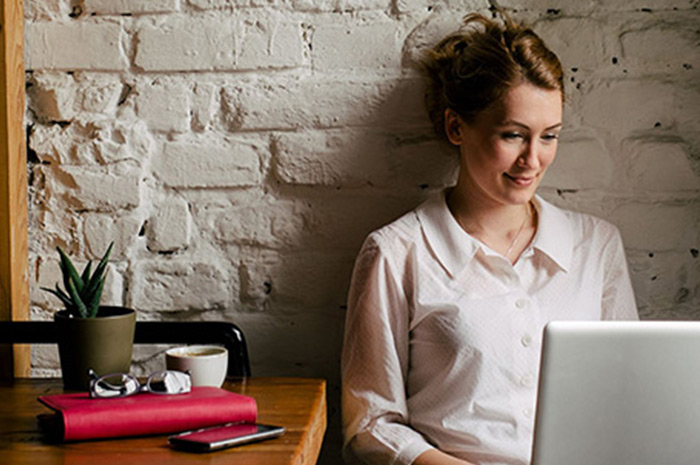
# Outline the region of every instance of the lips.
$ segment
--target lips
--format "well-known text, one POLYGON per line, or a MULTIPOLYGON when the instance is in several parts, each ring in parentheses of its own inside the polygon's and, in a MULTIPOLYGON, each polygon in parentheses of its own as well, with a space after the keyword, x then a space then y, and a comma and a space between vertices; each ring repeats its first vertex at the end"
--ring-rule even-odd
POLYGON ((517 185, 523 187, 527 187, 531 185, 535 182, 536 176, 532 176, 512 175, 504 172, 504 176, 517 185))

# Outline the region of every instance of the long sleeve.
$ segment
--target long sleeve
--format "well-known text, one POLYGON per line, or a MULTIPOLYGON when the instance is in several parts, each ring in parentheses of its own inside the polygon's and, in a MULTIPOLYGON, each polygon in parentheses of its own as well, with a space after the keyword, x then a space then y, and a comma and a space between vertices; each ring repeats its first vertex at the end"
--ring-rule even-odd
POLYGON ((344 440, 344 455, 350 463, 360 460, 372 464, 409 464, 419 455, 432 447, 421 435, 407 425, 409 420, 405 391, 405 381, 408 365, 409 311, 406 293, 403 289, 399 266, 384 254, 378 242, 382 239, 375 234, 367 239, 356 261, 349 295, 342 360, 342 399, 344 440))
POLYGON ((614 228, 614 234, 608 243, 603 257, 605 278, 602 299, 602 318, 606 320, 639 320, 638 313, 621 236, 618 230, 614 228))

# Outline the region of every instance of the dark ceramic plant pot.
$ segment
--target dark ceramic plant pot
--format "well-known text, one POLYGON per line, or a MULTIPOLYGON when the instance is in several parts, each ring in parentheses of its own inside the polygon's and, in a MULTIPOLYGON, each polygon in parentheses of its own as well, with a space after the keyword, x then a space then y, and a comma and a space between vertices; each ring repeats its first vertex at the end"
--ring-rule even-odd
POLYGON ((54 314, 59 344, 59 352, 64 388, 74 390, 88 390, 89 384, 88 369, 92 368, 97 373, 101 375, 118 372, 128 373, 130 369, 136 319, 134 310, 122 307, 100 306, 97 318, 72 318, 65 309, 54 314))

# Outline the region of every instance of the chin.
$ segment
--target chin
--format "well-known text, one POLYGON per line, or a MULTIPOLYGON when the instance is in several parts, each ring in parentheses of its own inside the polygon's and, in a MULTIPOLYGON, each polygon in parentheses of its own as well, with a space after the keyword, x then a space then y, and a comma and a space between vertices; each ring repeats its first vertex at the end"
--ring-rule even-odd
POLYGON ((529 190, 524 191, 504 196, 507 199, 505 203, 512 205, 521 205, 526 204, 534 198, 536 191, 527 189, 529 190))

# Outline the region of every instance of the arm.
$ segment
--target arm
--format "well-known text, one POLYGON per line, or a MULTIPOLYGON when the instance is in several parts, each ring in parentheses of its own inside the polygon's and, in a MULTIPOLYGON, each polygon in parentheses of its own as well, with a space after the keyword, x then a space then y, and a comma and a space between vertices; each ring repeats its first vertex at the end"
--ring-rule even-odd
POLYGON ((604 263, 604 284, 602 300, 602 320, 638 320, 639 318, 622 241, 619 231, 615 228, 613 236, 606 246, 603 257, 604 263))
POLYGON ((475 464, 458 459, 436 449, 431 449, 420 455, 413 463, 413 465, 473 465, 475 464))
POLYGON ((409 305, 405 290, 402 286, 402 267, 396 263, 402 259, 386 255, 376 236, 370 236, 363 246, 355 265, 348 302, 342 360, 342 399, 344 443, 344 453, 347 458, 358 458, 366 463, 408 465, 419 455, 432 447, 420 434, 409 426, 409 416, 405 393, 405 381, 408 368, 409 320, 409 305))

